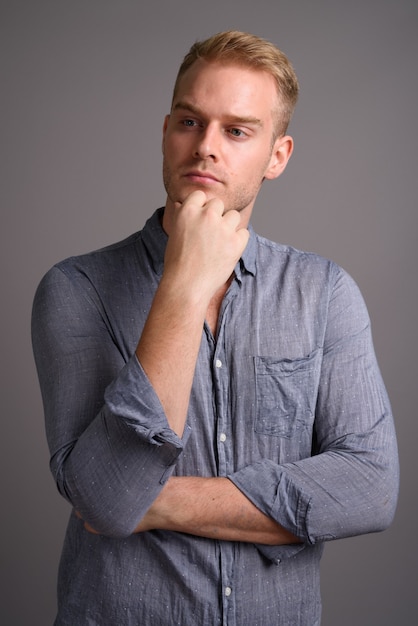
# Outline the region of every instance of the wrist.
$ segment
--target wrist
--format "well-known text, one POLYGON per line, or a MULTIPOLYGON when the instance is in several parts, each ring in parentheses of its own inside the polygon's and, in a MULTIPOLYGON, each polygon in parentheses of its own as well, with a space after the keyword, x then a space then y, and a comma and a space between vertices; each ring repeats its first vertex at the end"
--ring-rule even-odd
POLYGON ((189 317, 192 312, 193 317, 200 317, 204 319, 212 294, 207 288, 207 282, 201 279, 198 281, 187 280, 184 276, 178 276, 171 272, 163 273, 156 296, 157 300, 164 301, 169 308, 171 312, 180 311, 185 311, 189 317))

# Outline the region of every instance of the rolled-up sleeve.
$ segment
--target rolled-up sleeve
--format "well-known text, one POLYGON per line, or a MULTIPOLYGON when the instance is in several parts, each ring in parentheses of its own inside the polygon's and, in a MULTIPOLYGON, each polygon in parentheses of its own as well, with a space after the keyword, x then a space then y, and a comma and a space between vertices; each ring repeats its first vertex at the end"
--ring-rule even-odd
MULTIPOLYGON (((318 387, 314 425, 314 442, 311 456, 292 462, 277 464, 268 458, 244 467, 229 476, 231 481, 261 510, 297 536, 307 545, 339 538, 384 530, 392 521, 396 507, 399 478, 398 454, 392 412, 373 349, 369 318, 361 294, 352 279, 339 269, 330 295, 322 349, 323 353, 318 387)), ((293 554, 297 547, 262 548, 274 560, 293 554)))
POLYGON ((130 535, 159 492, 172 471, 189 435, 188 426, 181 440, 169 427, 163 409, 135 354, 127 358, 121 351, 93 289, 82 274, 73 281, 59 268, 53 267, 42 280, 35 296, 32 319, 33 346, 44 405, 47 436, 51 455, 50 466, 60 492, 96 530, 109 536, 121 537, 130 535))

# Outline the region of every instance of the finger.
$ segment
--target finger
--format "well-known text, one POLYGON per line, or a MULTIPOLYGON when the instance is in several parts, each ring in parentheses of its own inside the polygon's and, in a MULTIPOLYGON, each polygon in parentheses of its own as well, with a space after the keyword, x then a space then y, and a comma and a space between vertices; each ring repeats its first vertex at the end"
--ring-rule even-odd
POLYGON ((237 230, 237 235, 241 241, 242 251, 245 249, 249 240, 250 234, 247 228, 241 228, 237 230))
POLYGON ((212 211, 213 210, 217 215, 222 216, 224 215, 225 211, 225 206, 223 202, 223 201, 218 198, 213 198, 209 200, 205 204, 204 208, 208 211, 212 211))
POLYGON ((87 523, 89 522, 84 522, 84 528, 89 532, 92 534, 100 534, 89 524, 87 523))
POLYGON ((240 213, 238 211, 231 209, 233 210, 226 211, 223 216, 225 223, 229 224, 232 229, 237 230, 239 225, 240 225, 241 219, 240 213))
MULTIPOLYGON (((84 521, 84 528, 89 532, 93 534, 99 534, 89 523, 84 521)), ((83 519, 81 515, 78 511, 74 509, 74 512, 77 518, 83 521, 83 519)))
POLYGON ((182 206, 196 206, 202 208, 207 202, 207 196, 205 192, 201 190, 196 190, 191 193, 185 200, 182 204, 182 206))

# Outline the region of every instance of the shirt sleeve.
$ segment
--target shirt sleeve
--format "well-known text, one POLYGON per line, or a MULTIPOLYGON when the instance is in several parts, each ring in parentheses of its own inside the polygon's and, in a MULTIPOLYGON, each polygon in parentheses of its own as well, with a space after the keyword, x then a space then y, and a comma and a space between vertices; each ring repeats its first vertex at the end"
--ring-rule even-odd
POLYGON ((126 358, 115 340, 109 322, 92 285, 82 274, 69 276, 58 267, 53 267, 39 285, 34 301, 32 319, 32 340, 44 406, 47 437, 51 455, 50 466, 60 492, 96 530, 109 536, 121 537, 130 535, 153 501, 170 475, 189 435, 187 426, 182 440, 170 429, 160 402, 135 355, 126 358))
MULTIPOLYGON (((292 462, 277 464, 267 459, 245 467, 228 477, 231 481, 261 510, 297 536, 307 545, 339 538, 383 530, 392 522, 398 494, 399 473, 397 447, 392 412, 373 349, 369 319, 363 299, 356 285, 348 275, 338 268, 329 300, 327 320, 324 338, 321 371, 316 406, 313 451, 312 456, 292 462)), ((262 551, 274 561, 293 555, 298 546, 263 546, 262 551)))

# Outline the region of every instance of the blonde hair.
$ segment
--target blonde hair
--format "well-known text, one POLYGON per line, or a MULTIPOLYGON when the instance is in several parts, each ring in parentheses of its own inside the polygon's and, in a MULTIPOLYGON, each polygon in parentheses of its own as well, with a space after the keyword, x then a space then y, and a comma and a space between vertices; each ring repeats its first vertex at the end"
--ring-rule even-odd
POLYGON ((275 127, 276 136, 280 136, 285 134, 294 111, 298 96, 299 90, 298 80, 291 64, 286 55, 273 44, 252 34, 238 31, 226 31, 214 35, 206 40, 194 43, 184 58, 178 72, 173 92, 173 100, 178 90, 180 81, 187 70, 199 59, 203 59, 209 62, 229 63, 243 66, 270 74, 276 82, 279 106, 275 114, 276 118, 275 127))

